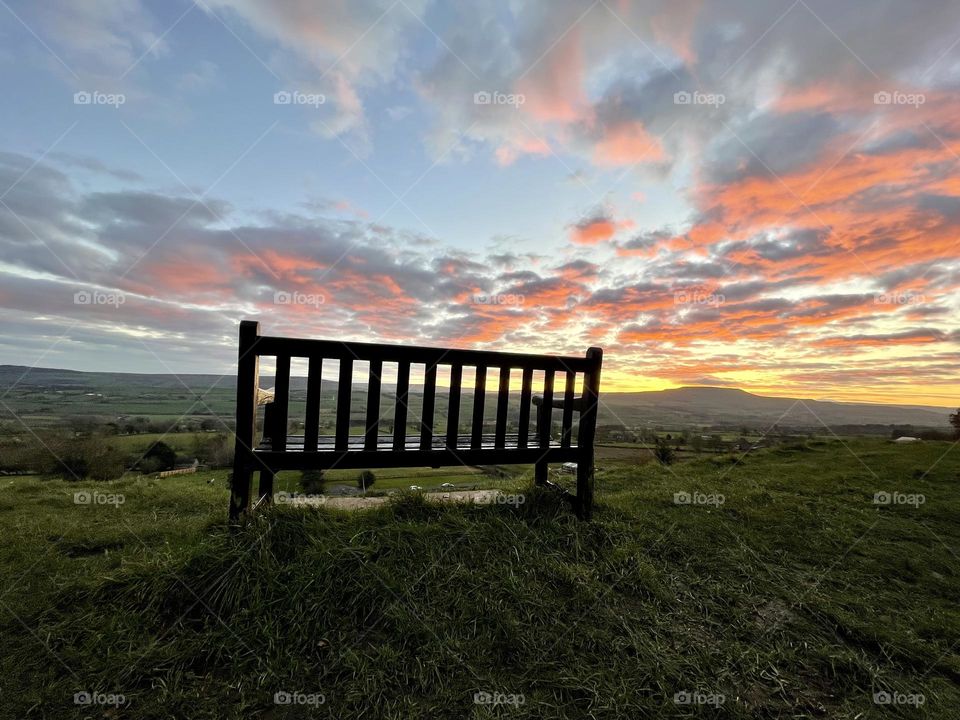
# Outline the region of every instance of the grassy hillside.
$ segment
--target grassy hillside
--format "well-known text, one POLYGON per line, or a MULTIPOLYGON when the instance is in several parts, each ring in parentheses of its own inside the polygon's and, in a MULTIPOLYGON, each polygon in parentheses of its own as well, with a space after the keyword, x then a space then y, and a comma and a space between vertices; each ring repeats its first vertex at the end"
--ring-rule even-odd
POLYGON ((713 457, 668 468, 611 466, 599 475, 597 520, 581 524, 551 498, 529 490, 521 506, 439 507, 409 495, 382 509, 352 514, 282 507, 261 515, 237 533, 225 528, 226 491, 223 474, 83 485, 31 478, 4 479, 0 653, 5 717, 250 718, 322 717, 407 718, 549 718, 704 717, 954 718, 960 703, 960 560, 960 455, 944 442, 900 447, 876 441, 817 442, 735 458, 713 457), (74 694, 85 690, 126 696, 121 710, 75 707, 74 694), (75 505, 73 492, 94 489, 125 497, 122 505, 75 505), (875 492, 923 494, 923 504, 875 505, 875 492), (877 692, 923 697, 923 706, 874 704, 877 692), (476 692, 496 693, 518 704, 476 705, 476 692), (275 705, 277 692, 295 694, 310 705, 275 705), (677 705, 673 698, 684 691, 714 705, 677 705), (719 502, 723 504, 676 504, 675 492, 719 502))

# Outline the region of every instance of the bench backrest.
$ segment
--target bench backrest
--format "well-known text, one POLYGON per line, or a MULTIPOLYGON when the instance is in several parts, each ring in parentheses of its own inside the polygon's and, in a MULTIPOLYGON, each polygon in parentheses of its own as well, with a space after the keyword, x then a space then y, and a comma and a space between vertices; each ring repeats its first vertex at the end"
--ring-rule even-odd
POLYGON ((444 447, 455 449, 462 415, 469 419, 470 448, 482 448, 488 368, 499 369, 494 430, 494 448, 505 447, 512 370, 521 371, 517 444, 522 449, 528 444, 534 372, 543 372, 542 399, 538 398, 538 445, 549 445, 552 411, 558 408, 561 422, 560 446, 569 448, 573 441, 573 415, 579 414, 576 446, 593 445, 602 350, 592 347, 583 357, 542 355, 277 337, 260 335, 257 321, 241 322, 237 392, 237 439, 254 448, 256 407, 259 378, 259 357, 275 357, 275 391, 268 434, 274 452, 285 452, 289 410, 291 358, 306 358, 308 362, 303 452, 317 452, 318 446, 322 372, 324 359, 339 361, 334 448, 339 453, 358 446, 349 442, 355 363, 369 363, 363 450, 376 450, 384 445, 379 433, 381 418, 381 381, 385 364, 396 364, 396 401, 393 423, 393 452, 406 450, 411 365, 423 364, 422 413, 418 421, 420 451, 430 451, 436 447, 434 435, 438 368, 449 366, 449 394, 444 447), (461 406, 463 369, 474 367, 473 406, 467 414, 461 406))

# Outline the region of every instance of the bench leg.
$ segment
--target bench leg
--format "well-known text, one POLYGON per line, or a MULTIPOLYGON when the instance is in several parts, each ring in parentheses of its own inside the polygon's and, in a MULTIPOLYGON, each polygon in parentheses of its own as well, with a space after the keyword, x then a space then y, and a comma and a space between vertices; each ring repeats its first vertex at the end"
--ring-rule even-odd
POLYGON ((545 460, 536 462, 535 467, 535 485, 546 485, 548 480, 548 462, 545 460))
POLYGON ((594 484, 594 472, 592 462, 588 463, 580 462, 577 469, 577 497, 576 508, 578 517, 582 520, 590 520, 592 515, 594 484))
POLYGON ((258 500, 265 505, 273 503, 274 488, 275 472, 264 469, 259 472, 258 500))
POLYGON ((234 466, 231 487, 231 499, 229 517, 231 522, 236 522, 244 514, 249 513, 252 481, 252 472, 248 465, 238 459, 234 466))

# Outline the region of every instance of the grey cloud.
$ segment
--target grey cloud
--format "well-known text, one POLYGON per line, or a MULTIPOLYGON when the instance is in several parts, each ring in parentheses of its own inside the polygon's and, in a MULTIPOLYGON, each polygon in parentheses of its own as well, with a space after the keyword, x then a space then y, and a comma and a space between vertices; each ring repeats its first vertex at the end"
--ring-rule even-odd
POLYGON ((65 152, 55 151, 48 154, 48 158, 68 167, 86 170, 95 174, 111 177, 115 179, 127 182, 141 182, 145 179, 139 173, 129 170, 109 167, 99 160, 93 157, 84 155, 78 155, 65 152))

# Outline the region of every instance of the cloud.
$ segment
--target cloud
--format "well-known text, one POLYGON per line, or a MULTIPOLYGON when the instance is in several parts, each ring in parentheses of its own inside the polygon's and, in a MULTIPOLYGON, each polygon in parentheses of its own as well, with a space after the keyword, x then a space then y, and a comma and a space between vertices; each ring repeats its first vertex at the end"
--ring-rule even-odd
POLYGON ((69 72, 77 75, 81 84, 90 84, 102 91, 117 87, 119 77, 130 71, 142 56, 149 53, 156 55, 164 51, 166 47, 157 23, 145 6, 138 0, 115 2, 111 0, 92 0, 78 4, 69 0, 53 0, 49 2, 28 5, 24 21, 46 33, 62 53, 69 72))
POLYGON ((100 175, 127 182, 140 182, 144 179, 142 175, 134 171, 125 169, 110 168, 96 158, 86 155, 80 155, 59 151, 48 152, 48 158, 57 162, 62 166, 84 170, 96 175, 100 175))
MULTIPOLYGON (((31 169, 36 157, 0 154, 0 187, 10 188, 0 209, 4 283, 0 301, 12 314, 11 327, 32 329, 39 336, 80 323, 79 344, 97 338, 116 348, 119 336, 187 338, 195 327, 229 345, 232 318, 248 314, 269 318, 279 332, 339 336, 345 326, 362 337, 455 344, 486 343, 555 351, 598 343, 610 348, 612 375, 642 361, 663 379, 751 377, 766 383, 862 382, 879 358, 890 383, 945 382, 955 330, 960 214, 960 100, 956 94, 960 5, 944 0, 914 4, 813 2, 775 8, 741 0, 583 4, 572 0, 506 4, 494 12, 484 5, 370 2, 317 5, 303 0, 273 5, 244 0, 214 0, 207 7, 244 37, 277 77, 277 88, 324 93, 330 100, 307 121, 320 136, 342 139, 359 154, 376 152, 379 111, 395 123, 415 114, 423 148, 432 159, 451 164, 485 161, 490 173, 558 173, 557 193, 580 193, 583 179, 617 182, 605 197, 574 200, 591 211, 578 220, 561 206, 552 227, 503 227, 488 251, 464 250, 445 237, 428 237, 367 219, 352 197, 314 200, 292 212, 256 212, 213 196, 206 202, 151 186, 135 172, 109 167, 95 158, 55 151, 31 169), (68 301, 77 286, 117 290, 131 296, 123 308, 81 308, 68 301), (275 303, 277 291, 324 297, 323 307, 275 303), (921 105, 875 102, 876 92, 923 93, 921 105), (512 305, 476 302, 487 295, 523 297, 512 305), (499 93, 505 101, 478 102, 475 93, 499 93), (638 193, 647 199, 642 207, 619 202, 638 193), (879 292, 909 301, 880 302, 879 292)), ((84 80, 120 73, 142 54, 165 53, 162 24, 139 2, 36 5, 23 13, 84 80)), ((227 82, 227 67, 210 64, 178 76, 186 89, 227 82)))
POLYGON ((626 220, 616 220, 610 210, 605 208, 598 208, 589 215, 580 219, 570 226, 570 239, 574 244, 583 245, 595 245, 610 240, 622 229, 632 227, 632 221, 626 220))
POLYGON ((203 7, 209 12, 222 12, 230 22, 238 19, 263 36, 279 44, 286 54, 269 57, 268 63, 285 84, 288 91, 323 94, 329 99, 320 109, 322 117, 311 121, 311 128, 325 137, 348 136, 355 151, 364 156, 372 150, 364 94, 392 81, 404 62, 405 43, 411 29, 418 27, 426 8, 427 0, 411 0, 399 4, 384 0, 318 5, 308 0, 266 4, 252 0, 209 0, 203 7))

